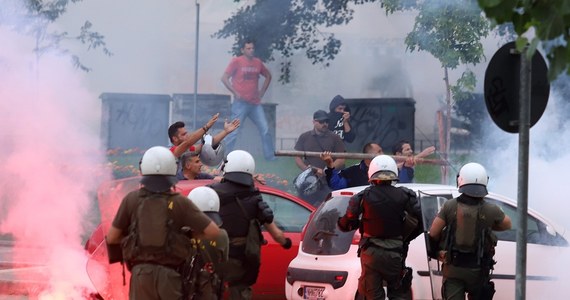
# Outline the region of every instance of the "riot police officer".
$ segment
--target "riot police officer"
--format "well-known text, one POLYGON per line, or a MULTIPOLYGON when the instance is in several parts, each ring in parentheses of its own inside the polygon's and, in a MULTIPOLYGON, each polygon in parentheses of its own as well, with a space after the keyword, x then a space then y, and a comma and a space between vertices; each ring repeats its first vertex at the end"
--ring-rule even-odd
POLYGON ((220 208, 219 213, 222 220, 222 226, 227 232, 230 240, 229 255, 227 270, 224 275, 229 284, 230 299, 252 299, 251 287, 257 280, 260 264, 260 250, 263 239, 261 235, 260 225, 263 225, 272 237, 276 241, 286 249, 291 248, 291 240, 285 236, 273 221, 273 212, 263 200, 259 191, 254 185, 254 178, 255 162, 253 158, 248 152, 241 150, 234 150, 228 154, 222 167, 223 177, 220 183, 216 183, 211 186, 218 194, 220 199, 220 208))
POLYGON ((389 299, 411 299, 411 280, 404 285, 402 281, 407 240, 404 225, 407 213, 420 220, 421 211, 414 192, 408 189, 394 186, 393 183, 398 180, 398 169, 394 159, 386 155, 379 155, 372 160, 368 171, 370 186, 350 199, 346 212, 338 221, 339 228, 344 231, 359 229, 362 237, 359 246, 359 252, 362 270, 358 286, 358 293, 366 299, 385 299, 385 293, 382 282, 386 280, 389 299), (363 216, 359 222, 359 215, 363 216))
MULTIPOLYGON (((220 229, 220 233, 217 239, 213 240, 203 239, 193 239, 193 245, 196 249, 196 255, 192 260, 192 265, 189 266, 191 270, 188 275, 189 293, 190 299, 199 300, 214 300, 221 299, 224 291, 223 276, 223 272, 224 266, 228 259, 229 243, 229 239, 227 233, 224 229, 220 229)), ((223 225, 219 214, 219 209, 220 205, 217 193, 212 188, 205 186, 195 188, 189 193, 188 197, 195 205, 219 226, 223 225)))
POLYGON ((219 233, 218 226, 185 197, 174 191, 173 188, 177 181, 176 176, 177 167, 175 157, 167 148, 158 146, 147 150, 141 159, 140 170, 143 175, 141 181, 142 187, 129 193, 122 201, 106 237, 110 262, 125 261, 131 273, 129 299, 134 300, 173 299, 181 299, 183 295, 182 282, 180 269, 190 254, 190 245, 189 240, 183 232, 182 227, 190 227, 193 231, 193 236, 198 238, 215 239, 219 233))
POLYGON ((492 299, 494 292, 494 286, 489 278, 493 263, 494 248, 497 240, 492 230, 499 231, 511 229, 511 221, 497 205, 485 201, 484 197, 488 194, 487 190, 488 178, 485 168, 477 163, 468 163, 461 168, 457 178, 460 196, 445 202, 432 224, 429 233, 430 241, 430 256, 443 260, 443 280, 442 293, 445 300, 464 300, 466 292, 470 299, 492 299), (446 234, 442 234, 446 227, 446 234))

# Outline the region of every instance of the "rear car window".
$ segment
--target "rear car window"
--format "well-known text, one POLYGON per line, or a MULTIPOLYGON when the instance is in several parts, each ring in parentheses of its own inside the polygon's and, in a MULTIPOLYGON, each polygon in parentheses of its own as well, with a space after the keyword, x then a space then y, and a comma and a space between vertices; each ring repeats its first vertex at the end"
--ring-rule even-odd
POLYGON ((323 203, 315 212, 313 217, 307 225, 303 241, 302 251, 309 254, 320 255, 339 255, 347 253, 353 239, 354 231, 346 232, 340 231, 337 225, 337 221, 346 211, 350 197, 344 196, 338 196, 330 199, 323 203))

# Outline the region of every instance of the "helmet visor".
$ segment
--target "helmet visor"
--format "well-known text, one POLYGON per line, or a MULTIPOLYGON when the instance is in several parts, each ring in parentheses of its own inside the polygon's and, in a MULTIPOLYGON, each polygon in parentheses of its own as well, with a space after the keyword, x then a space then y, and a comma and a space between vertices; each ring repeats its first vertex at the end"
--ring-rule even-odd
POLYGON ((476 197, 481 198, 487 195, 488 193, 486 186, 479 184, 465 184, 458 188, 459 192, 467 195, 472 197, 476 197))
POLYGON ((205 211, 204 214, 206 214, 216 225, 221 226, 223 222, 218 212, 212 211, 205 211))
POLYGON ((167 175, 145 175, 141 178, 140 182, 145 188, 152 192, 158 193, 167 191, 178 182, 177 176, 167 175))

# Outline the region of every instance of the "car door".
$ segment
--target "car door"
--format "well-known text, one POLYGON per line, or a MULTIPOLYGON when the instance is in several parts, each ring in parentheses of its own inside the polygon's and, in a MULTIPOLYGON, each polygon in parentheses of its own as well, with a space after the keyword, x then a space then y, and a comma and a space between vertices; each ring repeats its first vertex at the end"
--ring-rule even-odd
POLYGON ((273 211, 274 215, 274 223, 284 232, 285 236, 292 240, 292 248, 287 250, 282 248, 279 244, 275 242, 267 231, 263 231, 264 238, 267 240, 267 244, 262 246, 260 275, 256 283, 253 287, 256 298, 259 296, 278 296, 283 297, 284 293, 284 284, 286 276, 287 268, 290 262, 297 255, 302 230, 309 217, 311 210, 292 199, 289 199, 279 195, 262 191, 262 195, 263 199, 273 211))
MULTIPOLYGON (((557 264, 561 255, 568 255, 568 242, 544 220, 531 212, 528 212, 527 220, 526 298, 531 299, 553 299, 561 296, 559 292, 563 279, 557 264)), ((518 220, 517 209, 514 204, 494 196, 488 196, 484 199, 499 206, 512 221, 512 229, 496 233, 498 241, 494 258, 497 262, 491 276, 496 288, 495 299, 515 299, 516 249, 516 236, 518 220)), ((422 207, 424 226, 426 233, 434 218, 444 202, 456 196, 443 192, 426 192, 418 191, 422 207)), ((428 258, 429 275, 432 295, 432 299, 442 299, 441 292, 442 279, 441 268, 441 262, 428 258)))
POLYGON ((440 209, 446 201, 452 198, 452 195, 450 191, 439 191, 437 192, 433 191, 425 192, 420 190, 418 193, 422 211, 422 216, 424 228, 424 236, 426 248, 425 257, 427 261, 429 279, 432 299, 442 299, 441 289, 442 281, 441 262, 435 259, 431 259, 427 254, 428 248, 430 244, 428 234, 430 228, 433 221, 440 209))
MULTIPOLYGON (((529 211, 527 215, 527 234, 526 285, 526 299, 560 299, 560 289, 564 284, 563 275, 559 266, 561 257, 568 254, 568 242, 547 223, 538 216, 529 211)), ((516 252, 516 237, 518 226, 518 213, 515 205, 490 196, 485 200, 499 206, 512 221, 512 228, 506 231, 495 232, 499 240, 496 249, 495 259, 497 263, 494 267, 492 278, 496 286, 495 299, 515 299, 516 252)))

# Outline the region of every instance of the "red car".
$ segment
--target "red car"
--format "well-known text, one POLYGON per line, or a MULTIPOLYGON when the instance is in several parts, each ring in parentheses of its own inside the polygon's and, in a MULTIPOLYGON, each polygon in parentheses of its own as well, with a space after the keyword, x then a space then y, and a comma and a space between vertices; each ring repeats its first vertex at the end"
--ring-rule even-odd
MULTIPOLYGON (((284 284, 288 265, 297 254, 302 230, 310 215, 315 209, 312 205, 295 196, 272 187, 264 185, 258 185, 264 201, 271 207, 275 216, 274 222, 292 241, 292 249, 286 250, 273 240, 267 232, 262 232, 268 243, 262 247, 262 260, 260 273, 257 282, 253 287, 255 298, 285 298, 284 284)), ((131 191, 139 188, 140 177, 132 177, 105 183, 98 190, 99 207, 101 214, 101 224, 92 234, 85 247, 89 253, 94 253, 99 246, 98 252, 104 251, 104 237, 123 197, 131 191)), ((193 188, 213 183, 213 180, 183 180, 176 185, 176 190, 186 196, 193 188)), ((115 275, 113 281, 120 280, 118 286, 122 286, 122 274, 119 280, 115 275)), ((111 265, 111 270, 116 269, 119 264, 111 265)), ((99 288, 93 279, 95 287, 99 288)))

